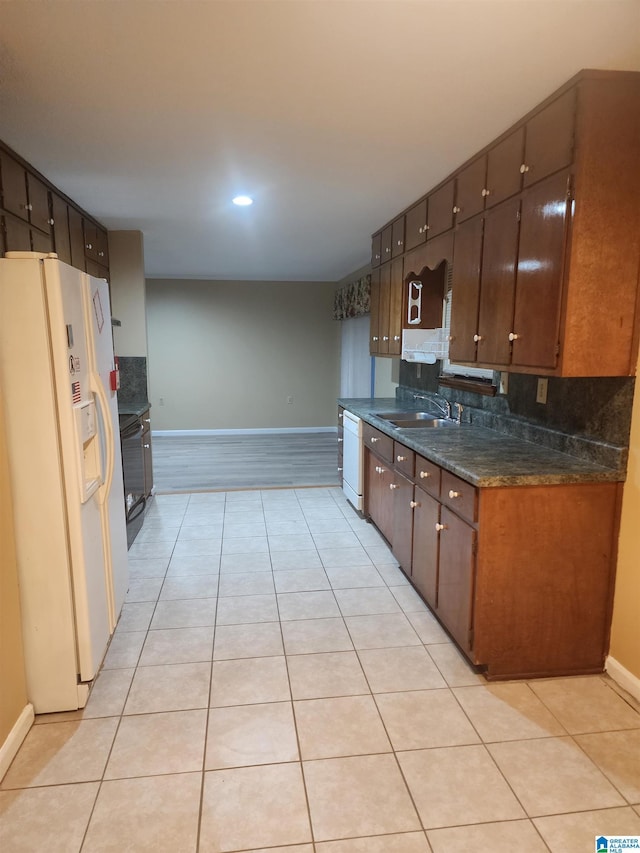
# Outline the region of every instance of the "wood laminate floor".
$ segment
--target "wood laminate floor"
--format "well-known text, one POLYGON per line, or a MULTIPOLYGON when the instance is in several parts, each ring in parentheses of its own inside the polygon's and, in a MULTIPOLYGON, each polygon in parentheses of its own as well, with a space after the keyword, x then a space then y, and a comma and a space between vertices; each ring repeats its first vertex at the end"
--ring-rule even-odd
POLYGON ((338 485, 336 433, 320 433, 204 436, 153 436, 153 464, 155 489, 157 494, 185 491, 282 488, 338 485))

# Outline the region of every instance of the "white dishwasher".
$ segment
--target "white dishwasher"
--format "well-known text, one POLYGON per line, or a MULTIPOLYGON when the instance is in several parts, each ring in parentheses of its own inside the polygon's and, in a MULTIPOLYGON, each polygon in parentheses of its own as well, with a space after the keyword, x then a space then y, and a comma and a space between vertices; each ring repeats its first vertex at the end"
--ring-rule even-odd
POLYGON ((347 498, 357 510, 363 511, 363 488, 364 482, 363 461, 364 457, 363 450, 362 420, 349 411, 343 411, 343 492, 347 498))

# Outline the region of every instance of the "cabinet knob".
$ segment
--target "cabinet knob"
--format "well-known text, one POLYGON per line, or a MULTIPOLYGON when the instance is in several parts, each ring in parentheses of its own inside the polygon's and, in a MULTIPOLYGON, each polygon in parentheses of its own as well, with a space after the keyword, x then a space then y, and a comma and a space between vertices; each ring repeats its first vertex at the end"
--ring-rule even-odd
POLYGON ((343 419, 343 413, 338 413, 338 419, 343 419))
POLYGON ((491 193, 492 192, 488 189, 484 188, 483 189, 481 193, 482 197, 484 198, 488 197, 491 193))
POLYGON ((431 473, 427 471, 422 470, 421 472, 420 470, 419 476, 421 479, 425 479, 430 477, 431 475, 431 473))
POLYGON ((380 466, 376 466, 375 471, 379 474, 383 474, 384 472, 384 468, 380 466))
POLYGON ((98 254, 99 257, 104 257, 104 251, 99 251, 98 254))
POLYGON ((515 333, 511 332, 513 333, 509 333, 508 339, 510 340, 508 341, 514 341, 519 339, 519 335, 515 333))
POLYGON ((342 443, 344 439, 340 437, 340 438, 337 439, 338 443, 342 443))
POLYGON ((479 342, 482 340, 482 336, 478 334, 474 334, 473 338, 474 342, 479 342))
POLYGON ((520 167, 520 170, 519 170, 521 174, 524 174, 530 171, 530 166, 527 165, 523 163, 520 167))
POLYGON ((452 489, 448 491, 448 495, 450 499, 453 499, 461 497, 461 493, 452 489))
POLYGON ((396 457, 396 461, 399 462, 401 462, 406 461, 407 457, 402 455, 397 455, 396 457))
POLYGON ((415 508, 420 506, 420 503, 416 501, 412 500, 409 502, 410 508, 415 509, 415 508))
POLYGON ((462 209, 456 205, 454 205, 452 209, 453 214, 457 214, 463 211, 462 210, 462 209))
POLYGON ((143 419, 145 423, 150 423, 150 418, 145 418, 143 419))
POLYGON ((403 241, 402 240, 398 240, 397 243, 398 246, 402 246, 403 245, 403 241))
POLYGON ((372 436, 370 439, 371 443, 375 443, 379 441, 380 440, 378 437, 372 436))
POLYGON ((435 526, 436 531, 440 532, 441 531, 445 529, 446 529, 446 525, 445 525, 441 523, 436 523, 435 526))
POLYGON ((395 343, 400 341, 400 337, 399 335, 395 335, 393 339, 395 343))
POLYGON ((85 246, 85 247, 87 250, 91 250, 93 247, 94 246, 90 243, 87 243, 85 246))
POLYGON ((33 209, 33 205, 29 203, 28 203, 24 205, 23 206, 26 211, 32 211, 33 209))
POLYGON ((380 260, 380 254, 376 254, 375 256, 375 260, 380 260))
POLYGON ((382 340, 384 341, 388 341, 389 340, 389 336, 383 336, 382 340))
POLYGON ((142 446, 146 449, 149 449, 150 448, 150 444, 145 444, 142 446))
POLYGON ((379 340, 378 336, 373 336, 372 339, 372 341, 377 342, 379 340))
POLYGON ((47 223, 51 226, 55 225, 55 222, 53 218, 49 218, 47 221, 47 223))
POLYGON ((398 488, 398 485, 394 483, 390 483, 389 486, 390 490, 394 490, 398 488))
POLYGON ((385 253, 389 253, 390 252, 390 248, 388 247, 385 248, 385 253))
POLYGON ((337 470, 338 472, 342 472, 343 470, 343 468, 342 467, 338 467, 337 470))

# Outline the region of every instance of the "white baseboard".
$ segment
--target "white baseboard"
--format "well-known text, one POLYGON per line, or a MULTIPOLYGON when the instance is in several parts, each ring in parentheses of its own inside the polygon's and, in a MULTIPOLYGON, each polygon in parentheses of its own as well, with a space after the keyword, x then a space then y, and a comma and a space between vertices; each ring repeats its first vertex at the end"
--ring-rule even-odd
POLYGON ((23 741, 30 729, 34 721, 34 710, 32 704, 27 704, 21 713, 6 739, 0 747, 0 781, 1 781, 18 751, 23 741))
POLYGON ((608 656, 606 660, 605 667, 608 674, 615 682, 632 696, 640 703, 640 679, 624 667, 614 658, 608 656))
POLYGON ((152 430, 152 436, 177 437, 240 435, 281 434, 320 433, 337 433, 337 426, 326 426, 324 427, 302 427, 278 428, 234 429, 205 429, 183 430, 152 430))

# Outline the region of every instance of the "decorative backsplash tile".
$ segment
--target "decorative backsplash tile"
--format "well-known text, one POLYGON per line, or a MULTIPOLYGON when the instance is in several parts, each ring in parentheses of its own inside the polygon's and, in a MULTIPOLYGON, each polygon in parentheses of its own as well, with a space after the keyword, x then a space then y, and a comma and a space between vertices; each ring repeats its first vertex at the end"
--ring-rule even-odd
POLYGON ((147 357, 131 357, 119 356, 120 374, 120 389, 118 393, 119 404, 136 404, 148 401, 147 368, 147 357))

